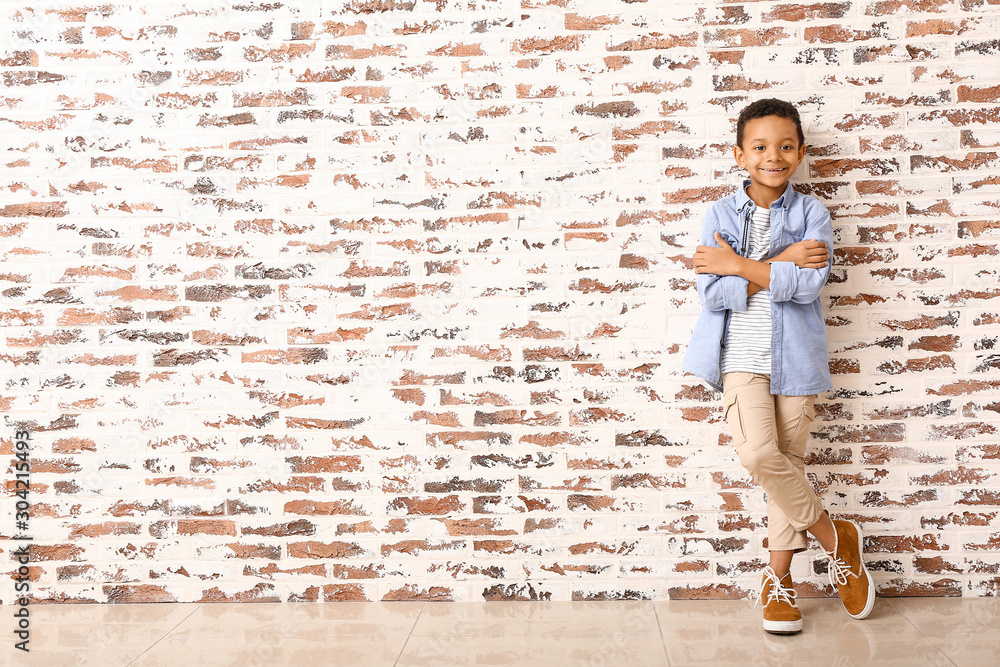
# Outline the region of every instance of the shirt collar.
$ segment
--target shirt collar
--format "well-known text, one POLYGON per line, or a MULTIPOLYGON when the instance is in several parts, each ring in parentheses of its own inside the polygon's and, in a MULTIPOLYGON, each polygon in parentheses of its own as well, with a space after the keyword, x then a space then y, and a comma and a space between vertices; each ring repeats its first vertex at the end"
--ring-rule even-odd
MULTIPOLYGON (((737 194, 737 200, 738 210, 743 210, 744 207, 748 205, 748 202, 753 203, 745 189, 751 184, 750 178, 745 178, 737 194)), ((787 209, 793 196, 794 192, 791 181, 788 181, 784 192, 776 201, 771 204, 771 207, 778 206, 787 209)))

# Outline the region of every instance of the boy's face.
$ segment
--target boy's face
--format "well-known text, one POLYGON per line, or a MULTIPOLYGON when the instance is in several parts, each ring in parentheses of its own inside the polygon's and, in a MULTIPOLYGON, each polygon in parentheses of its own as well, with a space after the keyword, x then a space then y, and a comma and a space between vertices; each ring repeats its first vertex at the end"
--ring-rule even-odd
POLYGON ((748 171, 752 184, 771 189, 783 189, 805 156, 805 144, 799 144, 796 126, 793 120, 774 115, 748 120, 744 126, 743 145, 734 147, 735 159, 740 166, 748 171))

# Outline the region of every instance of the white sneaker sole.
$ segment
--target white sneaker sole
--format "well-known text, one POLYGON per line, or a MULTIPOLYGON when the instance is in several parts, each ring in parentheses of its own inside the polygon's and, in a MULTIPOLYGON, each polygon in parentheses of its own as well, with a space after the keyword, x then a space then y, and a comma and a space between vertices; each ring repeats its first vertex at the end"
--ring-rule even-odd
POLYGON ((856 524, 854 524, 858 534, 858 548, 861 570, 866 576, 868 583, 867 602, 863 610, 857 614, 848 614, 853 618, 860 620, 866 618, 871 612, 873 608, 875 600, 875 585, 871 576, 866 567, 863 556, 863 541, 861 528, 856 524))
POLYGON ((802 619, 790 621, 773 621, 763 620, 763 626, 764 630, 771 633, 780 634, 789 634, 801 631, 803 624, 802 619))

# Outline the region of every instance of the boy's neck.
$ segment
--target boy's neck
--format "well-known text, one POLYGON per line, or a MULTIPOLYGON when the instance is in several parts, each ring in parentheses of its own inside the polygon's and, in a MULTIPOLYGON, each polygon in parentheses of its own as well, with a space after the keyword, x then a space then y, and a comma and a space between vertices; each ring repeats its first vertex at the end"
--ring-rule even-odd
POLYGON ((789 182, 787 181, 778 188, 769 187, 758 183, 753 182, 746 188, 746 192, 749 197, 758 207, 765 208, 770 208, 771 204, 781 197, 784 193, 789 182))

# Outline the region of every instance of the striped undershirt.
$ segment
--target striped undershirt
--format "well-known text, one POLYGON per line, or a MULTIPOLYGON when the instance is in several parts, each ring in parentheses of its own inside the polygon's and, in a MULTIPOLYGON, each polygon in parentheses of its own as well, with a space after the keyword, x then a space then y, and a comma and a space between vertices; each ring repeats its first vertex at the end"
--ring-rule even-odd
MULTIPOLYGON (((721 372, 748 372, 771 375, 771 298, 769 289, 762 289, 747 298, 747 311, 731 311, 728 333, 723 351, 721 372)), ((761 262, 767 258, 770 245, 770 209, 755 206, 748 241, 749 252, 745 256, 761 262)))

